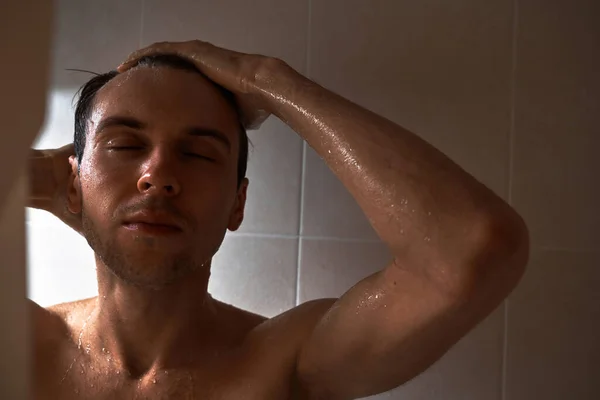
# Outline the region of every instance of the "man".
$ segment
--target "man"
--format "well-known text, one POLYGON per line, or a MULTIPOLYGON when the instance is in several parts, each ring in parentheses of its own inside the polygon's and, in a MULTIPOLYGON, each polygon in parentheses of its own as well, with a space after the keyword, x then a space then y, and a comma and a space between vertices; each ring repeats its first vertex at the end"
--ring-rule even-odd
POLYGON ((32 205, 52 211, 85 236, 96 255, 99 297, 44 309, 33 304, 35 318, 36 392, 37 398, 268 399, 353 399, 391 390, 421 373, 502 302, 519 281, 528 259, 528 232, 517 212, 436 149, 405 129, 336 95, 305 78, 278 59, 229 51, 198 41, 157 44, 132 54, 116 73, 95 78, 83 88, 76 113, 75 155, 69 158, 70 170, 65 167, 70 148, 36 154, 33 160, 32 205), (245 127, 255 126, 270 113, 284 121, 315 149, 355 198, 381 239, 388 245, 395 259, 377 273, 364 279, 339 298, 307 302, 270 320, 213 300, 207 292, 211 260, 228 229, 236 230, 242 222, 248 182, 244 175, 245 127), (44 171, 52 171, 56 184, 44 188, 44 171))

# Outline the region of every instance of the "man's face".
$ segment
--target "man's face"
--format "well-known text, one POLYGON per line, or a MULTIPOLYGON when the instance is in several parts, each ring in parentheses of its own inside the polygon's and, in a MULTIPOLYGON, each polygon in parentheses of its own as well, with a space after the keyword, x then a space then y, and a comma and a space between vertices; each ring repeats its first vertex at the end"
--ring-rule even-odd
POLYGON ((211 258, 222 242, 226 229, 237 229, 243 216, 246 182, 238 190, 237 181, 237 167, 239 147, 239 125, 236 113, 217 89, 200 74, 166 67, 138 67, 114 78, 97 93, 88 126, 86 144, 79 172, 71 192, 71 208, 80 207, 85 236, 96 255, 115 275, 128 282, 142 286, 160 288, 199 268, 211 258))

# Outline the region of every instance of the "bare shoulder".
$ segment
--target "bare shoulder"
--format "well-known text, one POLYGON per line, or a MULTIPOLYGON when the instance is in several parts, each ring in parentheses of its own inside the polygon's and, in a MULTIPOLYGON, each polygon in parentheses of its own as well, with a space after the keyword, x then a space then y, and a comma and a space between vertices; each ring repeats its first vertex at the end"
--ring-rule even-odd
POLYGON ((306 302, 271 318, 265 317, 218 301, 219 313, 224 316, 226 332, 234 333, 237 337, 237 341, 243 342, 253 348, 266 349, 262 346, 271 347, 277 343, 276 353, 281 354, 285 349, 293 354, 310 334, 316 325, 338 299, 325 298, 306 302))
POLYGON ((82 324, 84 312, 94 299, 84 300, 61 304, 45 308, 42 307, 30 300, 33 323, 33 337, 35 349, 35 356, 38 361, 45 360, 55 355, 50 353, 59 351, 62 345, 73 341, 73 332, 82 324))
POLYGON ((310 335, 315 327, 337 300, 333 298, 323 298, 325 299, 312 300, 299 305, 270 319, 266 319, 261 323, 257 325, 250 335, 257 338, 268 337, 271 342, 275 338, 280 345, 285 345, 291 352, 295 354, 310 335))
POLYGON ((59 304, 48 307, 46 310, 63 321, 69 326, 75 326, 80 324, 81 320, 87 317, 86 312, 89 312, 92 304, 96 302, 97 297, 59 304))

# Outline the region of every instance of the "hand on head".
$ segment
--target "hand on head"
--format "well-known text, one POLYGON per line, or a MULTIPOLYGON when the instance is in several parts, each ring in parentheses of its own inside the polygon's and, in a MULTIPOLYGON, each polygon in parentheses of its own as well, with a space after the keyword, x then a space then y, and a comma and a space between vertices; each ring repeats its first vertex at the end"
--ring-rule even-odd
POLYGON ((282 61, 260 55, 248 54, 227 50, 199 40, 183 42, 164 42, 156 43, 132 53, 116 70, 122 73, 136 66, 137 62, 144 57, 165 54, 174 54, 190 61, 209 79, 233 93, 236 97, 243 124, 246 129, 258 129, 271 113, 266 106, 260 99, 257 92, 257 79, 268 79, 269 63, 281 63, 282 61))

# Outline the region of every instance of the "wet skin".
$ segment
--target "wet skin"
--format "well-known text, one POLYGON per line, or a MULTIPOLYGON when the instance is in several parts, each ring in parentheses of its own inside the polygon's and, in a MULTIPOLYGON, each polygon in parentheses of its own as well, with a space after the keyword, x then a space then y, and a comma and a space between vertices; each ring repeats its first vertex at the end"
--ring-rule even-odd
POLYGON ((360 281, 339 299, 324 299, 306 303, 270 320, 214 301, 207 292, 211 259, 227 229, 236 230, 242 221, 247 181, 237 186, 235 116, 205 79, 193 73, 165 68, 122 68, 123 73, 99 92, 81 166, 73 159, 68 205, 73 214, 82 214, 82 230, 96 254, 99 298, 45 309, 32 304, 35 319, 36 397, 59 398, 350 399, 387 391, 421 373, 499 305, 519 281, 528 259, 528 234, 520 216, 505 202, 429 144, 407 130, 313 83, 279 60, 230 52, 199 41, 156 44, 132 56, 173 52, 190 60, 209 78, 242 98, 251 99, 290 126, 318 153, 354 197, 383 242, 388 246, 393 259, 378 272, 360 281), (112 116, 127 117, 127 123, 102 124, 112 116), (220 133, 224 141, 213 135, 195 135, 198 131, 220 133))
POLYGON ((95 252, 100 297, 56 306, 45 310, 32 304, 36 317, 36 398, 60 399, 79 398, 129 399, 134 398, 179 398, 284 399, 293 393, 294 361, 307 330, 333 301, 329 300, 315 302, 272 320, 220 303, 207 294, 210 261, 227 228, 235 230, 242 220, 247 182, 237 185, 238 124, 235 112, 208 81, 197 73, 163 67, 135 69, 115 78, 99 91, 89 125, 85 154, 69 195, 71 212, 85 211, 83 232, 95 252), (154 224, 132 221, 155 218, 154 224))

